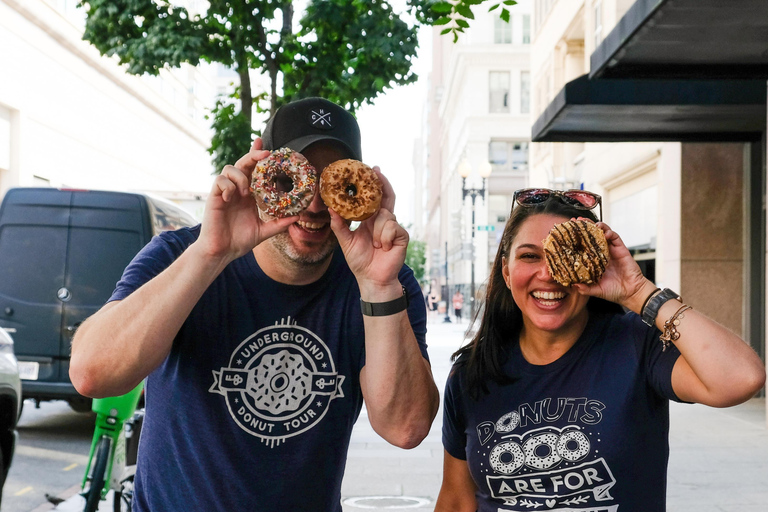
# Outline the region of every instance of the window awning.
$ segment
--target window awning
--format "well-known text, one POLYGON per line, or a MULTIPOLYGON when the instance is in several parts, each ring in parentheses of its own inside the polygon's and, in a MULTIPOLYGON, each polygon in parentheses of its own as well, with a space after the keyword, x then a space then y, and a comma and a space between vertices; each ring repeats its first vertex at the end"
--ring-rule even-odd
POLYGON ((590 57, 590 78, 693 78, 698 79, 719 78, 752 79, 757 78, 768 79, 768 2, 764 0, 637 0, 590 57))
POLYGON ((751 141, 759 139, 766 126, 766 80, 749 80, 646 80, 618 79, 590 79, 586 74, 566 84, 533 126, 532 137, 533 142, 614 142, 637 141, 685 141, 689 142, 732 141, 751 141))

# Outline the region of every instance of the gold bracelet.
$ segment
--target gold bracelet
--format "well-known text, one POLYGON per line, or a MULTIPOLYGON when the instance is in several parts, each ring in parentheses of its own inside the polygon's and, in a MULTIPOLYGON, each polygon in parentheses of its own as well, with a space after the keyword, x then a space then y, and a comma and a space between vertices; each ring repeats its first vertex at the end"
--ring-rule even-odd
POLYGON ((680 325, 680 321, 684 316, 684 312, 693 308, 689 305, 683 304, 665 323, 663 332, 659 339, 662 341, 662 351, 666 351, 671 341, 676 341, 681 337, 676 327, 680 325))

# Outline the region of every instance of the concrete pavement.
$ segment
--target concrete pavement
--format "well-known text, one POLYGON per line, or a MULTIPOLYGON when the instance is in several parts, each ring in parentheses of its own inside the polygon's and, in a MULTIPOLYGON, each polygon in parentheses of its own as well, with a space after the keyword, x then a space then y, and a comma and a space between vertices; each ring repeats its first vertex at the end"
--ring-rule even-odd
MULTIPOLYGON (((671 404, 670 456, 668 486, 668 511, 674 512, 764 512, 768 507, 768 434, 764 399, 754 399, 744 404, 730 409, 714 409, 698 405, 671 404)), ((342 490, 344 512, 359 512, 363 510, 434 510, 434 503, 440 488, 442 470, 441 409, 428 437, 414 450, 401 450, 386 443, 371 429, 364 410, 353 432, 342 490)), ((450 354, 461 346, 466 325, 446 324, 440 321, 429 324, 428 341, 434 376, 441 393, 450 368, 450 354)), ((48 510, 81 512, 84 500, 75 494, 80 489, 73 488, 68 492, 75 493, 56 507, 46 503, 32 512, 40 512, 48 510)), ((112 511, 111 501, 103 502, 99 510, 112 511)))

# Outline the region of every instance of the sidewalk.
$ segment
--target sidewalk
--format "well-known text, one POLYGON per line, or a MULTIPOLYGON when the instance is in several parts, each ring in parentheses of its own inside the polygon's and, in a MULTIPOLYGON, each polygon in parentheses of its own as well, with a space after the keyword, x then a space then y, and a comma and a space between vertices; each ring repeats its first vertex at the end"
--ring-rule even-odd
MULTIPOLYGON (((730 409, 714 409, 698 405, 671 404, 670 461, 669 465, 668 508, 669 512, 764 512, 768 506, 768 434, 764 399, 754 399, 744 404, 730 409)), ((342 491, 343 512, 359 512, 365 510, 407 510, 432 511, 440 487, 442 471, 441 408, 428 436, 418 447, 411 450, 402 450, 391 446, 372 431, 364 410, 353 431, 342 491)), ((461 345, 466 324, 429 323, 428 341, 434 376, 441 393, 450 368, 450 355, 461 345)), ((33 512, 48 510, 82 512, 83 499, 75 495, 57 507, 39 508, 33 512)), ((112 511, 111 502, 106 502, 98 509, 112 511)))

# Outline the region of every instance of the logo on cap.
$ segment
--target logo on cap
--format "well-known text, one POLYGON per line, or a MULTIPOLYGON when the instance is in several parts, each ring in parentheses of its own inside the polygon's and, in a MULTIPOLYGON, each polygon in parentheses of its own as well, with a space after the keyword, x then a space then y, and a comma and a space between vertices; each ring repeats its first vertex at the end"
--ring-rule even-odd
POLYGON ((331 112, 321 108, 322 109, 315 109, 311 110, 309 118, 311 123, 313 127, 327 130, 333 128, 331 117, 331 112))

